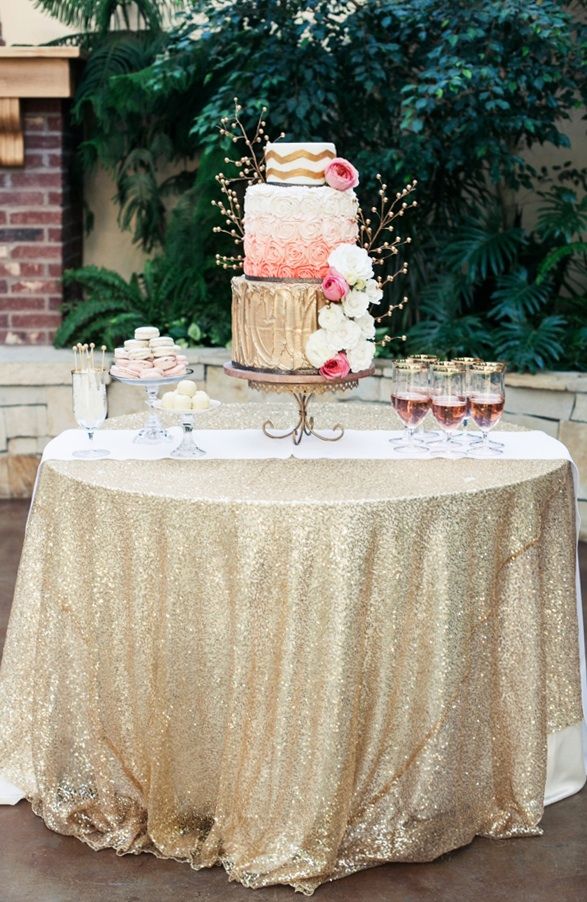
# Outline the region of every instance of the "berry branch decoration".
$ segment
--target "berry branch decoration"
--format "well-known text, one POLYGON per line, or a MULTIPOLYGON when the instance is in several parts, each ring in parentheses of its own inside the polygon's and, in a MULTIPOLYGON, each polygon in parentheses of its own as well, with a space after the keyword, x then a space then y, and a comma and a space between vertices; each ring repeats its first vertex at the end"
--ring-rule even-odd
MULTIPOLYGON (((243 211, 239 194, 233 185, 240 183, 245 187, 265 182, 265 172, 264 153, 259 153, 271 139, 266 132, 265 116, 267 112, 267 107, 262 107, 252 137, 250 137, 241 119, 243 107, 238 102, 238 98, 234 98, 234 114, 230 117, 223 117, 218 127, 221 136, 230 140, 236 146, 237 154, 240 144, 243 151, 242 155, 235 158, 225 156, 224 163, 237 169, 235 175, 225 175, 222 171, 215 178, 225 199, 211 201, 212 205, 216 207, 225 220, 224 226, 214 226, 213 232, 228 235, 241 250, 244 240, 243 211)), ((216 264, 225 269, 242 270, 244 259, 242 253, 230 256, 216 253, 216 264)), ((279 137, 285 137, 282 132, 279 137)))
MULTIPOLYGON (((411 244, 411 237, 403 239, 396 235, 391 241, 387 236, 395 232, 395 220, 404 216, 407 211, 418 206, 416 199, 409 202, 405 199, 415 191, 417 184, 416 179, 409 183, 391 199, 387 196, 387 186, 384 182, 381 175, 377 173, 376 178, 380 185, 378 193, 380 199, 379 206, 373 206, 370 211, 371 217, 366 217, 360 207, 358 213, 359 235, 359 243, 371 256, 374 266, 381 266, 391 258, 398 255, 400 248, 411 244)), ((408 273, 408 262, 403 262, 396 271, 383 277, 377 277, 377 284, 381 290, 388 284, 393 284, 397 278, 408 273)), ((398 304, 390 304, 385 311, 374 319, 378 323, 391 316, 394 310, 402 310, 409 300, 405 295, 398 304)), ((378 344, 383 345, 395 340, 390 336, 386 336, 378 344)), ((398 340, 404 340, 403 336, 398 340)))

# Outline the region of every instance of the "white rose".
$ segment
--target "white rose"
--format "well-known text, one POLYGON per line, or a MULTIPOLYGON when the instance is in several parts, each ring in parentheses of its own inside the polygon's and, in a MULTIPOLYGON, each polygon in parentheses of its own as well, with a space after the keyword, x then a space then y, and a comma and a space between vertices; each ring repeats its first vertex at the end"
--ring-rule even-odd
POLYGON ((378 304, 383 297, 383 292, 381 288, 379 288, 377 281, 374 279, 369 279, 366 283, 365 290, 369 298, 369 302, 373 304, 378 304))
POLYGON ((361 330, 363 338, 367 339, 371 339, 375 337, 375 321, 373 316, 366 312, 365 314, 355 320, 355 321, 361 330))
POLYGON ((337 329, 340 324, 346 319, 339 303, 332 303, 322 308, 318 315, 318 322, 321 327, 327 331, 331 331, 337 329))
POLYGON ((342 275, 350 286, 365 284, 373 275, 372 261, 365 249, 353 244, 341 244, 332 251, 328 258, 329 265, 342 275))
POLYGON ((369 298, 366 292, 353 289, 342 299, 342 307, 347 317, 359 317, 367 312, 369 305, 369 298))
POLYGON ((336 345, 336 350, 347 350, 356 346, 362 339, 362 335, 360 327, 352 320, 344 318, 336 329, 328 332, 328 336, 336 345))
POLYGON ((347 358, 352 372, 356 373, 368 369, 373 359, 375 351, 375 346, 372 341, 362 340, 355 347, 347 351, 347 358))
POLYGON ((324 363, 335 355, 339 349, 331 333, 327 333, 324 329, 319 329, 310 335, 306 343, 305 353, 307 358, 313 367, 320 368, 324 363))

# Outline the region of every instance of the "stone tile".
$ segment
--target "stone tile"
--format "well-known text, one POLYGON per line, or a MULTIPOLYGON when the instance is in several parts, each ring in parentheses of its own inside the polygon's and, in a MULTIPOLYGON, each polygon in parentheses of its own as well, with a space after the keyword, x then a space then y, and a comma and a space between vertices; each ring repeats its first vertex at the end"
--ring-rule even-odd
POLYGON ((221 366, 206 366, 206 376, 205 389, 212 398, 225 402, 242 402, 250 400, 259 400, 258 393, 248 387, 248 383, 244 380, 230 377, 226 375, 221 366))
POLYGON ((522 414, 514 414, 505 412, 502 417, 502 423, 507 423, 517 425, 532 430, 541 430, 554 438, 558 438, 559 428, 559 421, 539 417, 529 416, 522 414))
POLYGON ((578 495, 580 499, 587 500, 587 424, 576 423, 571 421, 561 422, 560 429, 560 439, 567 447, 579 471, 579 488, 578 495))
POLYGON ((47 418, 48 430, 47 434, 54 436, 67 429, 78 427, 73 413, 72 404, 72 392, 70 384, 63 386, 51 386, 46 388, 47 400, 47 418))
POLYGON ((569 380, 576 375, 574 372, 545 372, 533 374, 527 373, 508 373, 505 380, 506 386, 519 387, 525 387, 534 390, 542 390, 565 391, 568 387, 569 380))
POLYGON ((4 413, 6 432, 8 438, 15 437, 19 437, 47 435, 49 431, 47 419, 47 409, 45 405, 30 405, 22 406, 8 407, 4 408, 4 413))
POLYGON ((356 396, 363 401, 380 401, 380 378, 372 376, 364 378, 359 381, 358 387, 355 391, 356 396))
POLYGON ((587 373, 582 374, 578 373, 569 374, 567 384, 567 390, 582 393, 587 393, 587 373))
POLYGON ((142 385, 131 386, 112 380, 107 389, 108 409, 108 417, 114 417, 121 416, 133 413, 143 413, 147 414, 146 397, 146 393, 142 385))
POLYGON ((188 349, 187 354, 190 361, 198 362, 207 366, 213 365, 222 367, 224 363, 231 359, 231 353, 229 349, 225 348, 211 348, 197 347, 188 349))
POLYGON ((587 422, 587 394, 577 393, 574 407, 572 412, 571 419, 575 421, 587 422))
POLYGON ((569 392, 527 388, 511 387, 507 387, 505 408, 508 413, 513 413, 540 416, 555 420, 565 420, 570 417, 575 398, 574 394, 569 392))
POLYGON ((9 438, 7 445, 9 455, 29 455, 36 454, 37 450, 37 437, 16 437, 14 438, 9 438))
POLYGON ((4 386, 0 385, 0 407, 9 406, 41 404, 46 403, 46 395, 47 391, 45 387, 32 384, 25 386, 4 386))
POLYGON ((7 451, 7 437, 5 421, 4 415, 4 411, 0 407, 0 452, 7 451))

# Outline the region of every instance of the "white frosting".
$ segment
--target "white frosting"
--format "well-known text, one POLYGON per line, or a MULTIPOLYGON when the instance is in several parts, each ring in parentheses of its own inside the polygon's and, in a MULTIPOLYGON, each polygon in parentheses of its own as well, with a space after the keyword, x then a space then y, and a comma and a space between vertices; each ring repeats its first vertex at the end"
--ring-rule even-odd
POLYGON ((277 142, 267 144, 265 150, 266 173, 267 183, 278 182, 287 184, 310 185, 319 185, 324 184, 324 171, 330 160, 336 156, 336 149, 334 143, 320 142, 305 142, 297 143, 277 142))
POLYGON ((312 221, 329 219, 357 221, 358 201, 354 190, 341 191, 325 186, 312 188, 305 186, 289 186, 285 188, 266 183, 250 186, 246 191, 244 204, 245 220, 245 231, 247 224, 246 218, 248 214, 267 214, 284 221, 312 221))

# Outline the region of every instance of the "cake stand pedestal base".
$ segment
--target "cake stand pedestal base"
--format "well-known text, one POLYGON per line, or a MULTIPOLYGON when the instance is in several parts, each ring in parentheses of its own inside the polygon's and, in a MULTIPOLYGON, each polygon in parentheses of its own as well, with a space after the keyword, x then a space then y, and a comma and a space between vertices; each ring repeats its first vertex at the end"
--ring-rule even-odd
POLYGON ((344 427, 338 423, 331 428, 334 435, 325 435, 315 429, 313 416, 309 412, 309 405, 314 396, 329 392, 346 391, 357 387, 360 379, 373 374, 373 368, 335 380, 327 380, 319 375, 288 375, 247 370, 236 367, 231 363, 225 363, 224 372, 230 377, 246 380, 252 389, 265 392, 289 393, 297 404, 297 422, 290 430, 278 431, 270 419, 261 425, 263 433, 270 438, 275 439, 291 438, 295 445, 299 445, 304 436, 312 435, 321 440, 333 442, 341 439, 344 434, 344 427))

